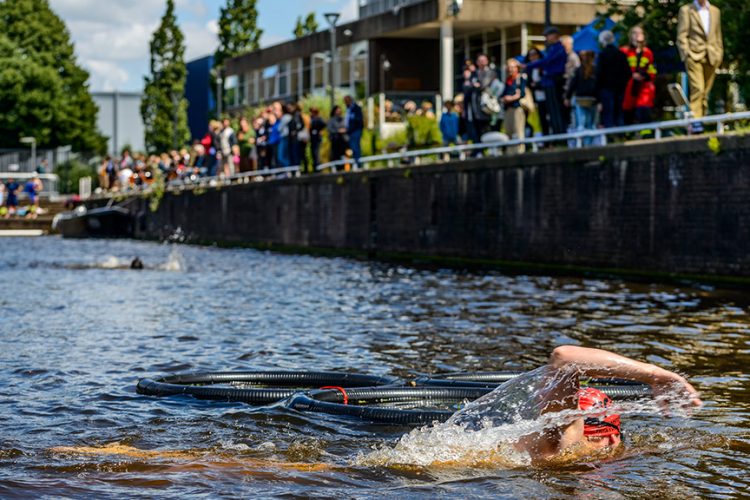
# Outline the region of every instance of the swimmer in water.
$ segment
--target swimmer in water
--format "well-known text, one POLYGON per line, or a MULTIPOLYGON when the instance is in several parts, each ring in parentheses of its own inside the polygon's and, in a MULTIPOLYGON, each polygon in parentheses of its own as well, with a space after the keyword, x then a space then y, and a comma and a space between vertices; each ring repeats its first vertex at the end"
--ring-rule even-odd
POLYGON ((659 401, 669 398, 684 407, 698 407, 702 405, 696 390, 684 377, 654 365, 641 362, 603 350, 573 346, 559 346, 552 351, 548 366, 551 370, 550 380, 554 381, 541 390, 540 414, 560 412, 565 410, 584 411, 585 415, 561 426, 547 429, 543 432, 523 437, 515 446, 516 450, 527 452, 534 462, 576 459, 584 457, 603 458, 614 455, 621 448, 622 438, 620 415, 610 412, 611 400, 604 392, 591 388, 579 388, 579 377, 592 378, 617 378, 631 380, 650 385, 655 398, 659 401))

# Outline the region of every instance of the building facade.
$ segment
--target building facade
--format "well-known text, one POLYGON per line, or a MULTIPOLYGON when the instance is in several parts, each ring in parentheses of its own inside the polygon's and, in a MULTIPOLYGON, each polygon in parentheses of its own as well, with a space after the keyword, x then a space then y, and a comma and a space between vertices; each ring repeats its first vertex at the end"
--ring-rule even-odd
POLYGON ((199 140, 204 136, 208 129, 209 118, 216 113, 216 101, 211 84, 211 73, 214 63, 214 57, 210 55, 187 62, 187 72, 185 92, 185 96, 189 104, 187 112, 188 116, 188 123, 192 140, 199 140))
POLYGON ((135 151, 145 151, 145 128, 140 110, 143 94, 139 92, 115 92, 91 92, 92 96, 99 109, 97 117, 97 124, 100 132, 108 138, 108 154, 119 155, 121 150, 127 145, 135 151))
MULTIPOLYGON (((226 64, 227 107, 231 110, 257 105, 278 99, 289 100, 305 95, 325 93, 332 83, 336 88, 360 98, 384 91, 390 98, 400 95, 412 97, 440 94, 444 98, 452 98, 457 91, 464 61, 485 52, 501 71, 507 58, 523 54, 533 45, 543 45, 545 1, 540 0, 417 0, 360 0, 360 18, 336 27, 337 48, 332 82, 330 82, 331 38, 329 30, 324 30, 302 38, 288 41, 231 59, 226 64)), ((578 27, 588 24, 597 14, 597 0, 551 0, 552 21, 564 33, 573 33, 578 27)))

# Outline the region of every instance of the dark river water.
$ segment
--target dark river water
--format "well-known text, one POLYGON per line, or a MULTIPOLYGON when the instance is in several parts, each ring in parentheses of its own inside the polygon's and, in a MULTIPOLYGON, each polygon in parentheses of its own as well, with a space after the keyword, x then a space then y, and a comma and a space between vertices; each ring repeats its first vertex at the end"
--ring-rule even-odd
POLYGON ((731 498, 749 495, 750 439, 750 323, 748 294, 705 287, 638 284, 614 280, 529 276, 414 268, 374 262, 126 241, 73 241, 52 238, 0 240, 0 497, 226 497, 627 498, 731 498), (706 405, 691 416, 646 414, 625 419, 627 453, 613 461, 553 469, 521 467, 438 468, 422 465, 391 467, 367 459, 373 452, 390 453, 409 428, 378 425, 338 417, 296 412, 281 405, 258 409, 244 404, 142 396, 134 392, 138 378, 185 371, 254 370, 337 370, 404 377, 449 371, 531 369, 544 363, 553 347, 567 343, 610 349, 684 373, 701 392, 706 405), (75 452, 76 447, 138 449, 141 454, 75 452), (117 268, 138 254, 147 266, 142 272, 117 268))

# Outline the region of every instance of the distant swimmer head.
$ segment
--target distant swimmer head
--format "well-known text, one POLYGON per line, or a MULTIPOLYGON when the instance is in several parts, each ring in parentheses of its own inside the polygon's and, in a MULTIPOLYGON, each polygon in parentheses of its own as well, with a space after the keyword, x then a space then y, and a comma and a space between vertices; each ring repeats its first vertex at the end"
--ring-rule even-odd
POLYGON ((602 410, 600 412, 585 418, 583 434, 591 444, 598 448, 603 448, 608 446, 617 447, 621 441, 621 420, 619 414, 609 413, 606 410, 612 406, 612 400, 602 391, 592 388, 579 389, 578 395, 579 401, 579 409, 584 410, 602 410))
POLYGON ((129 268, 139 270, 144 269, 144 265, 142 261, 139 257, 135 257, 132 261, 129 268))

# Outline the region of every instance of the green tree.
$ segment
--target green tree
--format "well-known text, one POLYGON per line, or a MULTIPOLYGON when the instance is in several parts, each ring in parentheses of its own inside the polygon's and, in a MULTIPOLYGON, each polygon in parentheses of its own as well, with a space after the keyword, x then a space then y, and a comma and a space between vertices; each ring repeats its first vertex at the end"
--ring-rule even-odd
POLYGON ((260 46, 260 40, 263 30, 257 27, 257 20, 258 12, 256 6, 256 0, 227 0, 226 5, 220 10, 218 39, 219 37, 219 45, 214 56, 214 65, 218 67, 223 66, 224 62, 228 59, 250 51, 258 50, 260 46))
POLYGON ((316 20, 315 12, 310 12, 307 16, 304 24, 307 34, 313 34, 318 31, 318 24, 316 20))
POLYGON ((144 96, 141 106, 141 113, 145 128, 145 142, 148 152, 161 152, 180 147, 189 141, 190 135, 187 123, 187 102, 184 96, 187 70, 184 58, 185 47, 183 35, 178 25, 174 10, 174 0, 167 0, 167 8, 159 26, 152 36, 150 47, 150 75, 145 78, 144 96))
MULTIPOLYGON (((675 46, 678 13, 681 6, 689 2, 689 0, 638 0, 633 3, 620 0, 605 0, 608 15, 623 16, 616 30, 622 36, 633 26, 642 25, 647 34, 649 47, 659 52, 666 53, 675 46)), ((750 32, 747 28, 750 24, 750 3, 746 0, 712 0, 711 3, 722 10, 722 28, 725 48, 724 67, 733 70, 733 78, 740 86, 746 99, 750 98, 750 53, 747 49, 750 45, 750 32)), ((675 49, 671 53, 676 60, 678 56, 675 49)))
POLYGON ((0 34, 0 74, 0 144, 4 147, 17 147, 19 136, 34 136, 40 145, 53 145, 56 139, 55 135, 58 122, 63 119, 60 105, 64 98, 62 77, 52 68, 37 64, 21 49, 4 35, 0 34))
POLYGON ((296 20, 295 27, 293 31, 293 36, 294 34, 295 38, 300 38, 305 36, 305 27, 301 16, 298 16, 296 20))
POLYGON ((308 35, 313 34, 318 31, 318 24, 316 20, 315 13, 311 11, 306 17, 303 22, 302 16, 298 16, 296 22, 295 27, 293 31, 294 38, 300 38, 308 35))
MULTIPOLYGON (((14 98, 19 104, 17 109, 11 109, 10 113, 16 116, 34 114, 38 119, 27 122, 21 120, 15 132, 0 139, 4 145, 17 146, 17 135, 34 135, 41 146, 52 147, 70 145, 77 151, 103 152, 106 148, 106 139, 97 131, 96 118, 98 110, 88 90, 89 73, 77 64, 74 48, 65 24, 50 8, 47 0, 5 0, 0 3, 0 31, 6 36, 5 47, 10 43, 15 47, 10 53, 3 50, 2 55, 7 59, 22 58, 25 62, 14 61, 14 79, 10 88, 3 87, 3 97, 12 102, 11 88, 38 96, 18 95, 14 98), (49 125, 43 125, 51 116, 54 120, 51 130, 44 130, 49 125), (31 101, 41 95, 48 96, 50 100, 31 101), (22 108, 24 102, 37 108, 35 110, 22 108), (25 84, 20 85, 21 77, 28 78, 25 84)), ((7 84, 10 76, 4 75, 7 84)), ((6 122, 14 118, 6 116, 6 122)))

